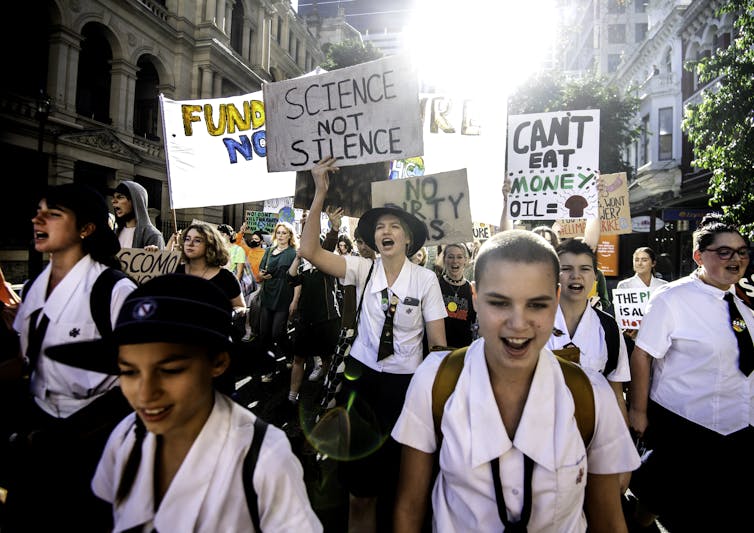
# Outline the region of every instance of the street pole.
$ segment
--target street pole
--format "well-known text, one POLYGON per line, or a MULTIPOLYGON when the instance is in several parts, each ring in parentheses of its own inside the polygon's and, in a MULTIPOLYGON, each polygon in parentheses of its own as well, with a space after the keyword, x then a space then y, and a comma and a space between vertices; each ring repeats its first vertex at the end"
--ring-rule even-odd
MULTIPOLYGON (((52 104, 52 98, 41 88, 37 100, 37 108, 36 117, 38 121, 37 156, 38 161, 37 182, 39 186, 35 188, 35 193, 38 194, 45 190, 48 184, 48 170, 47 159, 44 153, 44 136, 46 123, 48 119, 52 104)), ((36 277, 42 271, 43 265, 43 254, 35 249, 34 244, 34 240, 32 239, 29 247, 28 262, 28 278, 36 277)))

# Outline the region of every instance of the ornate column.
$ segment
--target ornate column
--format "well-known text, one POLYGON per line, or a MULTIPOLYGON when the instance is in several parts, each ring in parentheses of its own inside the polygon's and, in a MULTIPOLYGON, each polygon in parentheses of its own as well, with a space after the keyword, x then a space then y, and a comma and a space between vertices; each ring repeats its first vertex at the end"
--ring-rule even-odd
POLYGON ((53 33, 50 37, 49 60, 47 86, 48 93, 55 99, 56 111, 74 113, 75 107, 76 85, 81 36, 65 28, 60 28, 60 31, 53 33))
POLYGON ((137 66, 121 59, 115 59, 112 61, 111 74, 110 115, 113 121, 113 126, 119 129, 132 133, 133 129, 133 120, 136 76, 137 70, 137 66))
POLYGON ((201 79, 201 84, 199 97, 204 99, 213 97, 212 90, 213 92, 213 77, 214 73, 211 69, 209 63, 204 65, 200 65, 201 79))

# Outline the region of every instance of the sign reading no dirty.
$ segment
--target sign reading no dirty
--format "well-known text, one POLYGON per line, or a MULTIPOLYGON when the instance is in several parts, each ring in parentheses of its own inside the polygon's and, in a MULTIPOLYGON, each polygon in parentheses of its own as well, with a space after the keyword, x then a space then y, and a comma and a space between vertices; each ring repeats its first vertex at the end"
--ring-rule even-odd
POLYGON ((535 220, 570 218, 583 218, 592 219, 598 217, 598 195, 596 179, 599 160, 599 109, 510 116, 508 124, 507 177, 511 184, 506 208, 508 217, 512 219, 535 220))
POLYGON ((472 225, 466 169, 452 171, 406 179, 372 182, 372 207, 392 206, 400 208, 414 215, 426 224, 428 232, 427 246, 468 241, 472 241, 472 225))
POLYGON ((269 171, 308 170, 321 160, 333 155, 337 158, 339 166, 345 166, 407 158, 423 154, 423 148, 418 91, 418 76, 407 60, 398 56, 386 58, 314 76, 307 76, 264 85, 263 90, 267 115, 267 132, 268 140, 267 165, 269 171))

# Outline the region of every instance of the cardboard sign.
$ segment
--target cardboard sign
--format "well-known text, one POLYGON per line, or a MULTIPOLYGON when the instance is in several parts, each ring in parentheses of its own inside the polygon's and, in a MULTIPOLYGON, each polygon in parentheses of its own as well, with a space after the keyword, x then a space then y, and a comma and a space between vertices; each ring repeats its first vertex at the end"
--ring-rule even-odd
POLYGON ((639 329, 648 302, 650 298, 650 289, 613 289, 613 306, 617 323, 621 329, 639 329))
POLYGON ((508 123, 507 178, 512 184, 506 208, 509 219, 538 220, 573 218, 593 219, 598 217, 598 195, 596 180, 599 157, 599 109, 510 116, 508 123))
POLYGON ((492 225, 478 222, 473 222, 473 236, 474 240, 483 241, 490 238, 494 233, 494 228, 492 225))
POLYGON ((245 211, 245 218, 248 228, 252 231, 259 230, 266 233, 272 233, 279 220, 279 214, 261 211, 245 211))
POLYGON ((501 141, 506 135, 507 112, 504 98, 496 91, 491 94, 476 87, 467 86, 461 93, 420 93, 420 100, 424 149, 423 156, 392 161, 389 179, 401 179, 466 168, 472 215, 475 221, 496 225, 500 223, 502 207, 502 190, 505 174, 503 166, 504 154, 501 141))
POLYGON ((235 204, 293 195, 295 186, 295 173, 289 173, 270 176, 267 169, 266 158, 268 150, 265 107, 262 101, 262 91, 225 98, 173 101, 160 94, 160 101, 171 204, 172 209, 235 204))
POLYGON ((120 261, 123 271, 133 278, 137 283, 141 284, 148 280, 161 275, 175 272, 181 261, 181 253, 178 251, 147 251, 141 248, 124 248, 119 251, 117 256, 120 261))
POLYGON ((468 241, 472 240, 472 224, 467 180, 465 169, 401 180, 394 180, 372 183, 372 195, 373 207, 392 206, 400 208, 414 215, 426 224, 429 236, 424 246, 468 241))
POLYGON ((265 84, 263 90, 267 119, 268 146, 267 165, 269 171, 310 170, 317 162, 330 156, 336 157, 341 167, 410 157, 423 154, 418 94, 418 75, 407 59, 399 56, 391 56, 385 58, 321 74, 265 84))
POLYGON ((598 266, 605 276, 619 276, 619 271, 618 263, 619 255, 619 237, 616 235, 601 235, 597 245, 597 254, 598 266))
MULTIPOLYGON (((600 175, 603 186, 599 193, 599 214, 601 226, 601 235, 616 235, 632 233, 632 221, 630 213, 630 205, 626 173, 620 173, 600 175)), ((565 219, 559 221, 560 227, 559 234, 560 238, 583 236, 586 219, 565 219)))

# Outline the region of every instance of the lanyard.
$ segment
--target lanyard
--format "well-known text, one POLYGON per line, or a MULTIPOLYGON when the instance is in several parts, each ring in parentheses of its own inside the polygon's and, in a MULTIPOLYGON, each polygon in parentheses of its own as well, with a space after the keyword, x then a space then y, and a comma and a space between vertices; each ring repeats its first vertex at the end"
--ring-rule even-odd
POLYGON ((532 501, 532 488, 533 460, 524 454, 524 500, 520 518, 518 522, 513 523, 508 519, 506 505, 503 494, 500 476, 499 460, 496 456, 490 463, 495 493, 499 516, 505 527, 506 533, 527 533, 527 527, 531 512, 532 501))

